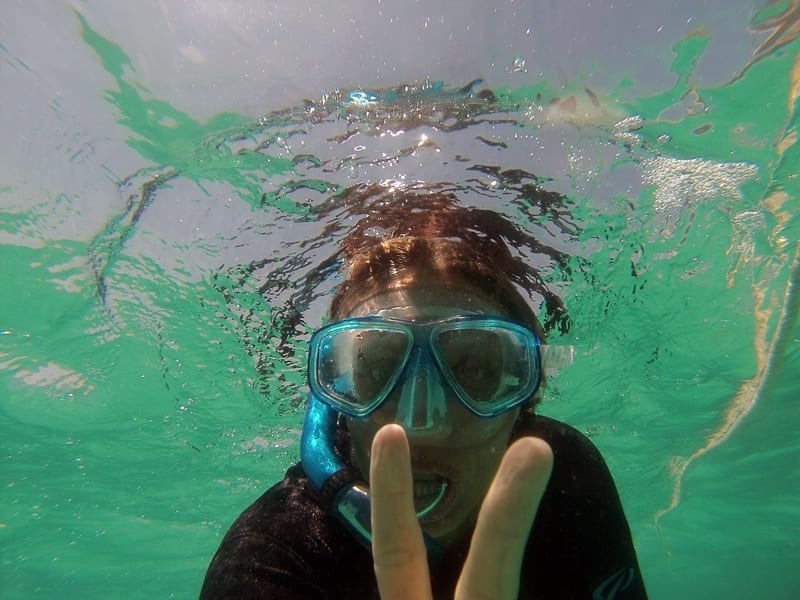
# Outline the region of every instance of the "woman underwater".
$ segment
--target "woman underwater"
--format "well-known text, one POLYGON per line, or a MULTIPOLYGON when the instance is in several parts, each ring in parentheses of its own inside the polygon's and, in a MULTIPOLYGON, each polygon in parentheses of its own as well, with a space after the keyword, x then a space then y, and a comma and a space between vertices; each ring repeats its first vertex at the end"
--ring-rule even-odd
POLYGON ((567 425, 533 412, 541 393, 547 349, 542 328, 521 291, 544 293, 549 306, 561 304, 543 285, 534 269, 510 251, 532 241, 496 212, 459 206, 454 195, 421 188, 391 189, 376 185, 348 189, 349 201, 366 205, 366 214, 347 235, 330 263, 341 262, 343 279, 330 304, 330 322, 311 336, 308 371, 311 394, 303 432, 301 461, 235 521, 210 564, 201 593, 202 598, 476 598, 645 598, 646 594, 630 532, 612 477, 598 451, 585 436, 567 425))

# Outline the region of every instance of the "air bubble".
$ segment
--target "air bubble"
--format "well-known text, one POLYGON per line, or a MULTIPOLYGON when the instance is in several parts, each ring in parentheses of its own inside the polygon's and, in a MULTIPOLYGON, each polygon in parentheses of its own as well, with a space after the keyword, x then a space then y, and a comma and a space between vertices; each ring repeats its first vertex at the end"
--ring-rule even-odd
POLYGON ((526 62, 524 58, 520 56, 518 56, 514 59, 511 70, 511 73, 523 72, 527 72, 526 66, 526 62))

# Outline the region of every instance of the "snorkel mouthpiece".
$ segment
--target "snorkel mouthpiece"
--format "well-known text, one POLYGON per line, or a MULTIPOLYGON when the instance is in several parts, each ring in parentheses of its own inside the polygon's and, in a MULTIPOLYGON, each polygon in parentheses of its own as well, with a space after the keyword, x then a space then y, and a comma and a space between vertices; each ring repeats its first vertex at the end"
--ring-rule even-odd
MULTIPOLYGON (((301 461, 305 472, 316 490, 325 497, 332 493, 331 508, 347 528, 362 544, 371 550, 371 511, 368 488, 364 482, 345 477, 347 471, 351 470, 336 453, 334 443, 338 413, 311 393, 301 436, 301 461), (339 478, 344 482, 335 489, 329 489, 339 478)), ((432 538, 425 534, 424 538, 429 558, 435 563, 442 555, 442 547, 432 538)))
POLYGON ((371 544, 371 513, 367 485, 360 483, 346 484, 336 495, 334 502, 335 509, 349 530, 361 541, 371 544))

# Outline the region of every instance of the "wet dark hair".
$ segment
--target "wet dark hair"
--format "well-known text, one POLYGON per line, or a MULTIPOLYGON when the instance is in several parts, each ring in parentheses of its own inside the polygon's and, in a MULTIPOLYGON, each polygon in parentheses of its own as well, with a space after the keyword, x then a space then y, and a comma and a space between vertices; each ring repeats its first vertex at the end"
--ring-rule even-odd
POLYGON ((338 251, 323 264, 337 264, 344 277, 331 302, 330 316, 335 319, 346 317, 355 305, 378 292, 412 286, 421 275, 434 277, 446 285, 473 285, 500 304, 514 318, 529 325, 541 334, 558 324, 567 329, 566 310, 560 298, 547 287, 538 270, 509 248, 526 249, 547 255, 563 265, 565 256, 551 248, 544 246, 502 214, 492 210, 461 206, 455 194, 421 187, 396 188, 373 184, 348 188, 342 195, 342 202, 351 207, 365 207, 365 214, 341 241, 338 251), (525 291, 530 299, 537 294, 544 299, 547 318, 542 328, 521 291, 525 291))

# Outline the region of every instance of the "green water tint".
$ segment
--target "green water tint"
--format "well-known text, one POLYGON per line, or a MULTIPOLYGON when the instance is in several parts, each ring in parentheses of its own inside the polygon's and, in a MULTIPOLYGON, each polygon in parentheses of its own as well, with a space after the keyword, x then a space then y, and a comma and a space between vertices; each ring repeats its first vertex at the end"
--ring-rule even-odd
MULTIPOLYGON (((702 242, 694 260, 728 267, 724 279, 719 267, 697 279, 709 290, 717 292, 706 296, 710 309, 705 323, 714 324, 714 310, 721 306, 748 307, 751 320, 743 322, 742 333, 730 337, 723 347, 736 348, 750 360, 739 356, 740 368, 736 371, 738 384, 718 426, 713 425, 704 445, 676 459, 672 467, 676 480, 669 509, 679 504, 681 480, 694 460, 725 442, 743 422, 763 396, 765 386, 779 357, 782 340, 789 336, 792 287, 798 276, 798 221, 787 200, 797 194, 794 174, 798 165, 796 100, 792 92, 799 82, 788 77, 777 85, 774 79, 774 65, 761 63, 753 65, 747 76, 719 89, 697 91, 697 104, 708 108, 675 123, 651 123, 639 132, 645 140, 654 145, 660 136, 668 135, 671 140, 687 140, 678 147, 682 155, 696 151, 713 160, 743 161, 758 166, 759 179, 741 186, 742 192, 720 197, 707 219, 715 218, 714 212, 720 211, 728 217, 722 221, 728 230, 729 243, 724 256, 711 256, 702 242), (719 303, 721 298, 730 298, 729 302, 719 303), (768 89, 779 93, 763 94, 768 89), (751 105, 756 98, 758 109, 751 105), (746 295, 735 290, 750 291, 746 295), (708 281, 715 274, 717 281, 708 281)), ((642 115, 653 114, 664 106, 649 99, 637 108, 642 115)), ((785 72, 791 72, 796 54, 788 53, 768 59, 784 63, 785 72)), ((711 352, 720 340, 715 334, 706 344, 704 350, 711 352)), ((734 366, 737 356, 729 351, 725 356, 734 366)), ((692 250, 684 244, 678 256, 692 250)), ((693 91, 687 88, 684 97, 693 91)))
MULTIPOLYGON (((668 342, 651 347, 652 359, 677 361, 673 368, 661 368, 681 386, 681 364, 703 366, 684 380, 707 390, 716 384, 718 398, 731 398, 720 415, 702 414, 709 432, 703 445, 680 449, 670 467, 675 479, 669 510, 679 504, 682 478, 693 461, 725 442, 759 402, 792 322, 790 313, 792 287, 798 276, 798 221, 790 201, 797 193, 794 174, 798 163, 796 100, 792 93, 798 82, 788 77, 776 85, 774 68, 783 62, 780 71, 789 73, 795 60, 793 52, 753 66, 746 77, 718 89, 698 90, 691 85, 691 70, 705 47, 706 39, 698 35, 675 46, 677 57, 672 69, 680 75, 677 86, 664 94, 632 103, 628 110, 645 118, 636 135, 645 153, 632 153, 644 166, 646 183, 649 169, 666 169, 659 177, 685 179, 677 206, 661 206, 661 215, 678 208, 677 232, 659 223, 658 186, 646 188, 634 211, 624 209, 627 199, 622 198, 616 227, 603 214, 606 232, 584 231, 589 235, 609 240, 605 250, 592 255, 593 270, 606 261, 618 275, 617 286, 604 281, 609 290, 624 290, 626 278, 631 289, 628 299, 640 316, 629 323, 631 332, 639 322, 652 329, 647 337, 668 342), (642 206, 658 208, 639 231, 625 227, 625 219, 642 218, 642 206), (689 339, 678 335, 682 328, 679 315, 690 315, 701 328, 689 339), (661 117, 676 105, 686 105, 688 98, 692 114, 675 120, 661 117), (709 160, 729 167, 720 174, 718 169, 698 169, 698 159, 680 159, 684 156, 702 156, 702 166, 715 166, 709 160), (655 149, 674 160, 654 160, 647 155, 655 149), (668 290, 653 279, 678 284, 675 290, 668 290), (621 233, 616 248, 609 227, 621 233), (726 307, 734 309, 728 318, 718 312, 726 307), (631 283, 629 273, 636 272, 636 283, 631 283), (715 171, 719 181, 708 183, 715 171), (710 232, 699 225, 714 224, 710 232), (780 91, 764 97, 764 90, 780 91)), ((661 420, 678 407, 681 419, 692 411, 685 401, 685 388, 657 419, 661 420)), ((622 355, 608 361, 603 370, 612 373, 627 359, 622 355)), ((635 378, 635 373, 618 373, 625 382, 635 378)), ((656 396, 662 391, 655 385, 645 391, 656 396)), ((591 211, 578 220, 593 222, 591 211)), ((656 380, 662 385, 670 383, 663 377, 656 380)), ((587 300, 591 289, 579 299, 587 300)))
MULTIPOLYGON (((7 322, 0 343, 4 399, 0 402, 12 464, 27 465, 42 478, 16 471, 3 522, 7 535, 31 541, 7 566, 14 590, 61 588, 65 572, 73 574, 74 590, 105 589, 122 596, 134 580, 155 596, 166 590, 197 590, 209 557, 231 519, 296 460, 303 407, 305 340, 311 325, 292 322, 284 304, 298 290, 300 275, 328 254, 350 221, 343 207, 326 214, 331 238, 325 244, 316 222, 347 179, 336 175, 362 167, 357 158, 336 157, 335 146, 293 153, 292 141, 356 113, 342 91, 296 109, 273 113, 256 122, 228 113, 201 124, 138 86, 124 50, 95 32, 79 14, 82 34, 116 84, 106 97, 131 135, 126 142, 153 165, 119 183, 127 205, 91 242, 58 241, 35 247, 3 243, 4 268, 22 295, 3 295, 0 313, 7 322), (162 238, 142 225, 150 210, 188 193, 195 211, 235 199, 245 205, 265 237, 287 235, 286 243, 266 247, 260 261, 221 259, 220 247, 229 241, 208 237, 207 261, 197 265, 182 242, 162 238), (58 558, 59 567, 26 567, 35 552, 58 558), (170 266, 158 262, 160 248, 177 255, 170 266), (282 327, 297 332, 287 344, 282 327), (57 537, 71 540, 70 552, 57 537)), ((676 571, 703 556, 691 544, 718 524, 681 495, 732 477, 718 466, 745 461, 743 443, 755 443, 766 391, 785 400, 797 395, 793 379, 775 373, 792 359, 792 283, 797 281, 797 80, 791 78, 797 42, 757 62, 729 85, 697 90, 691 74, 708 41, 699 33, 675 45, 675 86, 657 96, 631 99, 629 81, 602 96, 599 108, 586 92, 539 84, 497 91, 496 118, 514 120, 513 129, 530 133, 558 126, 600 148, 590 162, 597 172, 588 177, 580 165, 561 179, 577 182, 566 198, 576 254, 568 269, 550 268, 545 277, 564 292, 573 327, 555 341, 574 343, 580 351, 575 365, 552 382, 541 410, 585 430, 603 450, 618 481, 653 597, 688 588, 676 571), (593 199, 604 176, 643 171, 643 191, 617 190, 607 203, 593 199), (549 110, 574 94, 580 107, 572 121, 549 110), (664 192, 664 172, 684 183, 664 192)), ((453 119, 495 118, 449 88, 432 84, 415 89, 413 105, 430 122, 443 117, 427 107, 436 100, 455 111, 453 119)), ((531 225, 546 226, 548 215, 525 203, 511 184, 500 183, 498 208, 531 225)), ((789 564, 798 549, 789 545, 797 528, 787 521, 766 540, 754 535, 754 548, 768 555, 770 544, 788 548, 774 564, 789 564)), ((35 214, 1 215, 2 241, 37 229, 35 214)), ((796 444, 788 418, 769 430, 787 445, 796 444)), ((717 508, 737 524, 736 499, 717 508)), ((726 589, 717 569, 709 568, 718 581, 706 589, 726 589)), ((394 116, 359 114, 365 124, 394 116)), ((796 507, 780 505, 777 514, 796 514, 796 507)), ((716 530, 720 545, 733 533, 716 530)), ((786 414, 772 397, 776 415, 786 414)))

